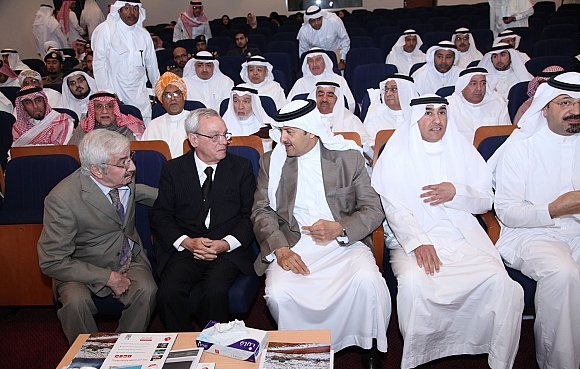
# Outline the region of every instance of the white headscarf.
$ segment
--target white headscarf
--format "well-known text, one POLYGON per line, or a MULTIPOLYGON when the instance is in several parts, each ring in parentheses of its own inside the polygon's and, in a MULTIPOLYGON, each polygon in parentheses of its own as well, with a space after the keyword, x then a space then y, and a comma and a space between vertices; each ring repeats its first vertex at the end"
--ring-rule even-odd
POLYGON ((15 71, 20 71, 25 69, 29 69, 29 67, 21 61, 18 51, 14 49, 2 49, 0 52, 1 57, 2 56, 7 55, 8 57, 8 63, 11 69, 15 71))
POLYGON ((114 49, 116 54, 122 54, 132 49, 134 45, 128 43, 133 41, 123 36, 126 28, 132 29, 136 27, 142 27, 143 22, 146 18, 146 12, 141 3, 140 2, 136 3, 131 0, 127 0, 121 1, 117 0, 111 5, 109 14, 106 19, 106 22, 110 31, 111 39, 116 41, 111 43, 111 48, 114 49), (139 17, 136 23, 131 26, 126 25, 120 17, 119 10, 128 3, 133 6, 139 6, 139 17))
POLYGON ((470 46, 466 52, 462 52, 458 51, 459 53, 459 58, 456 59, 455 64, 463 68, 467 67, 470 62, 476 60, 481 60, 483 56, 481 52, 477 48, 472 34, 468 28, 460 28, 456 29, 452 36, 451 42, 455 42, 456 35, 460 35, 467 34, 469 37, 469 42, 470 46), (462 62, 462 59, 466 61, 467 62, 462 62))
POLYGON ((495 68, 492 61, 492 55, 499 53, 504 50, 506 50, 510 53, 511 65, 510 64, 511 69, 519 81, 530 81, 533 77, 527 70, 524 63, 519 55, 519 53, 508 44, 504 43, 498 43, 493 45, 491 50, 483 56, 483 58, 478 66, 486 69, 490 75, 498 74, 498 72, 495 68))
POLYGON ((273 70, 272 64, 267 61, 264 57, 259 55, 255 55, 247 59, 242 65, 240 76, 245 83, 249 84, 253 87, 258 89, 262 87, 270 82, 274 81, 273 70), (262 66, 267 68, 267 73, 264 80, 260 84, 255 84, 251 82, 248 76, 248 66, 262 66))
POLYGON ((229 132, 236 136, 245 135, 243 126, 250 124, 252 127, 246 127, 246 131, 250 130, 251 134, 259 131, 262 127, 273 124, 273 119, 267 115, 262 106, 260 98, 256 90, 247 84, 240 84, 232 88, 229 101, 228 108, 224 114, 223 118, 226 123, 229 132), (240 121, 234 109, 234 94, 240 96, 251 95, 252 115, 247 121, 240 121))
POLYGON ((193 56, 187 63, 184 68, 183 73, 183 78, 188 78, 193 80, 197 82, 209 82, 219 77, 217 76, 225 76, 221 71, 219 67, 219 62, 210 52, 206 51, 200 51, 193 56), (204 80, 198 77, 195 68, 195 62, 200 62, 207 63, 209 62, 214 64, 214 68, 212 76, 208 80, 204 80))
POLYGON ((315 19, 320 17, 327 18, 328 18, 329 13, 327 11, 323 10, 318 6, 314 5, 308 7, 304 15, 304 23, 306 24, 308 23, 310 19, 315 19))
POLYGON ((502 32, 500 32, 494 41, 494 45, 504 41, 501 40, 508 38, 515 38, 515 45, 514 47, 516 50, 519 46, 521 40, 521 36, 516 33, 513 30, 509 29, 502 32))
POLYGON ((425 232, 428 232, 439 224, 440 219, 437 213, 443 210, 451 222, 463 233, 481 230, 482 237, 468 241, 480 243, 479 248, 493 250, 491 243, 473 217, 467 216, 464 211, 454 209, 443 204, 435 206, 423 202, 420 196, 424 191, 424 186, 442 182, 440 174, 433 172, 428 155, 435 152, 441 155, 441 162, 444 167, 446 180, 452 183, 468 185, 483 191, 491 191, 492 176, 489 169, 480 155, 456 130, 454 124, 448 120, 445 133, 441 140, 435 143, 427 143, 422 139, 418 123, 419 119, 424 115, 427 105, 431 105, 436 109, 447 104, 446 100, 433 94, 427 94, 411 101, 412 109, 410 124, 398 128, 387 143, 374 168, 371 183, 373 187, 381 196, 396 202, 410 211, 425 232))
POLYGON ((342 136, 333 134, 327 126, 322 122, 320 113, 316 108, 316 102, 312 100, 295 100, 284 106, 278 113, 270 131, 270 136, 278 145, 273 149, 270 162, 269 172, 268 195, 270 206, 273 210, 277 209, 276 193, 280 180, 283 167, 287 157, 286 151, 283 144, 281 144, 281 133, 279 129, 284 126, 298 128, 317 136, 320 142, 326 149, 336 151, 356 150, 362 154, 362 149, 353 141, 344 139, 342 136))
MULTIPOLYGON (((386 62, 398 65, 401 63, 407 63, 407 57, 409 54, 413 58, 421 59, 425 59, 425 54, 421 50, 421 46, 423 46, 423 41, 417 32, 413 29, 408 29, 403 32, 397 41, 393 46, 387 58, 386 62), (417 36, 417 45, 413 51, 409 53, 402 49, 405 44, 405 36, 417 36)), ((398 71, 401 73, 405 73, 405 71, 398 71)))
POLYGON ((87 113, 87 105, 90 97, 93 93, 97 92, 96 81, 86 73, 82 71, 74 71, 63 78, 62 86, 63 106, 65 108, 73 110, 82 121, 81 116, 87 113), (82 75, 86 80, 90 90, 86 97, 82 99, 79 99, 72 94, 68 85, 68 78, 78 75, 82 75))
POLYGON ((317 101, 317 90, 319 86, 324 87, 335 87, 334 93, 337 99, 332 112, 328 114, 321 114, 321 119, 328 127, 332 132, 337 131, 333 126, 333 122, 343 122, 346 108, 345 108, 343 103, 344 99, 342 91, 339 84, 335 82, 327 81, 319 81, 316 85, 313 91, 309 92, 308 98, 317 101))

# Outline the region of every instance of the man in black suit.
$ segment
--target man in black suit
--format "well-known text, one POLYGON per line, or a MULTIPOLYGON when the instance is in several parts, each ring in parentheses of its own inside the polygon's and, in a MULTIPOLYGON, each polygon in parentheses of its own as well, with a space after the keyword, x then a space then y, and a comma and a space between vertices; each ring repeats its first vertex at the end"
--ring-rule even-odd
POLYGON ((250 218, 254 192, 256 187, 251 164, 247 159, 226 153, 227 145, 231 135, 218 113, 211 109, 198 109, 190 113, 185 122, 185 128, 193 151, 167 162, 162 171, 158 197, 151 211, 151 227, 156 240, 155 245, 161 280, 158 293, 158 304, 162 320, 169 331, 192 331, 192 315, 203 325, 210 319, 223 322, 229 320, 228 290, 240 272, 246 274, 253 274, 251 244, 254 239, 250 218))

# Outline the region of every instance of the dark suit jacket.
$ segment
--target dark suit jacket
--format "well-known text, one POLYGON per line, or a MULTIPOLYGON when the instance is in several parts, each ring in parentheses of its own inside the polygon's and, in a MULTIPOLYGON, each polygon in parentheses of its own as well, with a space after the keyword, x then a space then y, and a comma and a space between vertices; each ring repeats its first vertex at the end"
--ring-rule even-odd
MULTIPOLYGON (((379 226, 384 218, 383 212, 379 197, 370 184, 370 180, 366 171, 364 158, 356 151, 334 151, 328 150, 321 145, 321 163, 326 199, 335 221, 340 222, 347 232, 349 242, 347 246, 358 241, 362 241, 373 250, 371 236, 372 231, 379 226)), ((287 246, 291 247, 297 243, 301 236, 299 225, 293 214, 297 188, 298 164, 296 157, 288 157, 283 167, 280 182, 276 193, 277 205, 276 212, 271 208, 268 197, 268 186, 271 152, 263 155, 260 161, 260 170, 258 180, 258 187, 255 195, 252 216, 256 238, 261 247, 261 256, 256 259, 254 266, 258 275, 262 275, 268 265, 261 259, 281 247, 287 246)))
POLYGON ((229 259, 238 266, 244 274, 253 274, 252 265, 253 257, 250 246, 254 239, 250 218, 254 192, 256 184, 250 161, 230 153, 218 163, 213 182, 210 201, 210 227, 206 229, 201 219, 201 206, 202 200, 201 187, 192 151, 166 163, 163 168, 160 181, 159 195, 151 211, 151 228, 156 239, 155 246, 160 272, 164 269, 172 255, 178 252, 172 244, 183 234, 193 238, 202 237, 213 239, 220 239, 228 235, 236 237, 242 245, 231 252, 225 252, 217 256, 229 259))
POLYGON ((111 272, 117 269, 124 236, 134 241, 132 264, 139 263, 150 265, 135 226, 135 200, 151 206, 157 194, 157 190, 147 186, 130 183, 131 194, 125 210, 126 215, 124 223, 121 222, 112 204, 90 177, 82 174, 79 169, 58 184, 45 199, 44 224, 38 243, 39 264, 44 274, 59 281, 74 281, 87 284, 90 290, 98 296, 107 296, 112 292, 106 285, 111 272))

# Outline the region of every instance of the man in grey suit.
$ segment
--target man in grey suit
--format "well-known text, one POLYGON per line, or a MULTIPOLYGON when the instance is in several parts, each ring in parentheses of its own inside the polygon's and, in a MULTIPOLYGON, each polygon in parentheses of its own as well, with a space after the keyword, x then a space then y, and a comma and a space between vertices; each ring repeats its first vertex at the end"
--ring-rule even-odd
POLYGON ((38 244, 39 263, 43 273, 52 278, 55 294, 62 306, 57 313, 67 339, 72 343, 78 334, 98 332, 93 316, 97 310, 91 296, 105 297, 110 295, 125 306, 119 322, 118 332, 142 332, 146 330, 155 305, 156 285, 151 272, 151 268, 135 226, 135 200, 151 206, 157 195, 156 189, 134 183, 135 166, 131 158, 128 139, 118 133, 106 130, 94 130, 85 136, 79 146, 81 168, 60 182, 45 199, 44 226, 38 244))
POLYGON ((275 149, 261 157, 259 178, 252 211, 255 235, 261 247, 261 258, 256 259, 255 268, 259 275, 266 272, 265 300, 280 329, 331 329, 332 347, 335 351, 354 345, 367 349, 364 361, 365 367, 376 368, 380 363, 379 351, 385 352, 387 348, 386 331, 390 316, 390 296, 384 280, 377 267, 371 249, 370 234, 382 223, 383 215, 379 198, 370 185, 361 148, 351 141, 333 135, 323 122, 313 100, 296 100, 283 107, 277 115, 270 135, 278 144, 275 149))

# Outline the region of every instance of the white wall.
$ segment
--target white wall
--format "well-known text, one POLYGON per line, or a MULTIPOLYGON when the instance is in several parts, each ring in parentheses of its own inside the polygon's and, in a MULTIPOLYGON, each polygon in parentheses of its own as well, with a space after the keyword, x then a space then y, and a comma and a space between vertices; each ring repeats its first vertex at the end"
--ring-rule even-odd
MULTIPOLYGON (((20 51, 21 58, 32 58, 37 57, 32 32, 32 25, 36 11, 42 3, 52 3, 52 0, 0 0, 0 24, 2 28, 0 35, 0 48, 14 48, 20 51)), ((218 18, 227 13, 230 17, 244 16, 249 12, 259 15, 267 15, 272 11, 276 11, 281 14, 290 14, 286 9, 286 0, 239 0, 235 1, 225 0, 218 1, 204 0, 205 12, 209 19, 218 18)), ((150 25, 168 22, 177 18, 178 14, 189 4, 189 0, 142 0, 147 13, 147 19, 144 25, 150 25)), ((364 8, 371 10, 378 8, 398 8, 403 6, 403 0, 363 0, 364 8)), ((471 0, 467 1, 455 0, 438 0, 438 5, 451 5, 476 3, 484 0, 471 0)), ((103 9, 114 0, 96 0, 103 9)), ((532 0, 533 4, 538 0, 532 0)))

